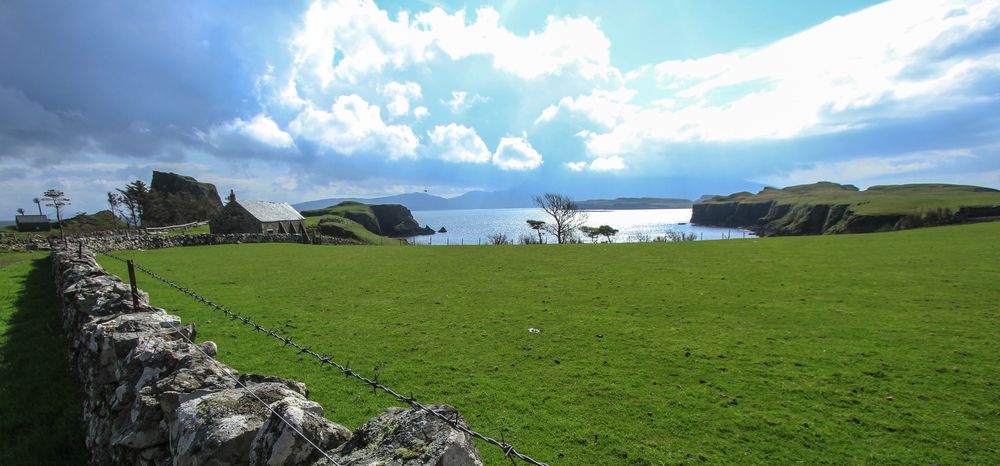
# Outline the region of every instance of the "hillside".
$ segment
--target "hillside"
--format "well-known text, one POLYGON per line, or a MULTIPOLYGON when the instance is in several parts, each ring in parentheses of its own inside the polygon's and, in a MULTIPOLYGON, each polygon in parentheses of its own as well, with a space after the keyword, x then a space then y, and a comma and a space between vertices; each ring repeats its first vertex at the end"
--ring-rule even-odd
POLYGON ((370 205, 357 202, 347 201, 321 209, 301 211, 302 215, 306 218, 307 226, 318 226, 322 234, 360 240, 366 242, 381 242, 380 237, 395 238, 433 234, 435 230, 425 227, 421 227, 412 216, 412 212, 404 206, 391 204, 383 205, 370 205), (361 231, 353 225, 361 227, 361 231))
POLYGON ((1000 191, 982 187, 941 184, 917 184, 874 186, 862 191, 853 186, 820 181, 814 184, 793 186, 782 189, 766 188, 756 194, 743 192, 701 200, 693 205, 691 222, 699 225, 747 228, 753 230, 760 236, 849 233, 862 233, 905 229, 982 220, 1000 216, 1000 191))

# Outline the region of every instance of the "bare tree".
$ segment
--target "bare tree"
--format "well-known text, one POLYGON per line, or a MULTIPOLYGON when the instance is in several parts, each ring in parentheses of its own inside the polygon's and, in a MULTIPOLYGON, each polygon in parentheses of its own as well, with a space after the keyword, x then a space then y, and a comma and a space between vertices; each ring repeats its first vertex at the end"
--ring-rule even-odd
POLYGON ((530 219, 526 221, 530 228, 536 231, 538 236, 538 244, 544 243, 542 235, 543 235, 543 231, 545 226, 545 222, 538 220, 532 220, 530 219))
POLYGON ((70 204, 70 199, 64 197, 64 192, 54 189, 49 189, 43 195, 43 199, 50 201, 45 205, 55 208, 57 220, 57 224, 60 230, 60 235, 64 237, 64 231, 61 222, 61 215, 62 207, 70 204))
POLYGON ((556 237, 557 243, 562 244, 570 241, 578 229, 585 224, 588 218, 586 212, 580 210, 575 202, 567 196, 553 193, 546 193, 542 196, 532 196, 533 202, 553 219, 553 223, 544 225, 544 229, 556 237))

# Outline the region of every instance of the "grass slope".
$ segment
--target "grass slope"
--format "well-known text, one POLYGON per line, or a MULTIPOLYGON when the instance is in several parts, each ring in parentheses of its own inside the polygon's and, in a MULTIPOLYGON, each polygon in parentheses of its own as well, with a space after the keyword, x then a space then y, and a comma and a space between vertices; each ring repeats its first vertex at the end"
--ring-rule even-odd
POLYGON ((78 385, 70 374, 66 361, 66 348, 61 332, 59 303, 53 283, 49 260, 44 253, 26 253, 16 254, 0 252, 0 464, 86 464, 88 458, 80 416, 82 411, 78 385))
POLYGON ((1000 205, 1000 192, 994 189, 971 186, 940 184, 913 184, 878 186, 873 186, 864 191, 859 191, 855 186, 824 182, 814 184, 793 186, 782 189, 767 188, 756 194, 743 192, 702 201, 708 203, 731 202, 759 202, 776 201, 780 204, 848 204, 856 215, 918 214, 924 211, 947 208, 954 211, 963 206, 985 206, 1000 205))
MULTIPOLYGON (((383 381, 426 402, 446 402, 459 408, 473 428, 498 437, 500 432, 521 450, 553 464, 655 464, 704 461, 712 463, 996 463, 1000 433, 1000 311, 999 222, 878 234, 653 244, 413 248, 360 248, 273 244, 203 247, 128 253, 142 264, 367 373, 377 366, 383 381)), ((144 276, 139 285, 152 293, 153 302, 198 325, 199 338, 218 342, 220 359, 241 370, 274 374, 305 381, 330 418, 352 428, 387 407, 389 399, 318 366, 144 276)), ((493 447, 481 446, 487 464, 504 464, 493 447)), ((101 260, 112 272, 124 274, 121 264, 101 260)))
POLYGON ((348 239, 354 239, 368 244, 379 245, 392 245, 401 244, 398 240, 380 235, 371 230, 377 231, 380 223, 369 205, 350 201, 346 201, 336 205, 320 209, 303 211, 302 214, 306 219, 305 223, 308 228, 320 227, 320 222, 325 223, 325 228, 321 228, 321 233, 348 239))

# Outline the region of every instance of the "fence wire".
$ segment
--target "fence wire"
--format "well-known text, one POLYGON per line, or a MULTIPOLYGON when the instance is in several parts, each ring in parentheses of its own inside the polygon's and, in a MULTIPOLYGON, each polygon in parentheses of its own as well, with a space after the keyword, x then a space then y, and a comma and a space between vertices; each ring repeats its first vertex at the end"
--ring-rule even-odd
MULTIPOLYGON (((510 444, 506 442, 501 431, 500 440, 479 433, 461 422, 458 417, 450 418, 418 402, 412 395, 404 396, 380 382, 377 369, 371 379, 359 374, 346 365, 337 362, 312 350, 311 347, 299 344, 290 337, 259 324, 248 317, 218 304, 171 280, 158 274, 132 260, 134 267, 151 277, 185 294, 206 305, 224 313, 228 317, 282 343, 282 347, 291 347, 298 350, 299 354, 306 354, 316 359, 319 363, 337 369, 347 377, 355 379, 371 387, 374 393, 381 391, 391 396, 400 402, 425 412, 439 419, 455 429, 465 434, 501 449, 505 457, 513 462, 517 459, 536 466, 548 466, 548 465, 518 451, 510 444)), ((96 252, 125 264, 130 261, 105 251, 96 252)))

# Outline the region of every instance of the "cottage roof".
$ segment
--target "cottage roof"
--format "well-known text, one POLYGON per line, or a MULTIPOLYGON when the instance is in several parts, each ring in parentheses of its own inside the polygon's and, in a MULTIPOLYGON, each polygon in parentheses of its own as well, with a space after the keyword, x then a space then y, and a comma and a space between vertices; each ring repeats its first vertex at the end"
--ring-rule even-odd
POLYGON ((49 219, 44 215, 17 215, 15 221, 20 224, 37 223, 49 223, 49 219))
POLYGON ((288 221, 305 220, 292 206, 287 203, 281 202, 242 200, 236 200, 236 202, 258 220, 262 222, 288 221))

